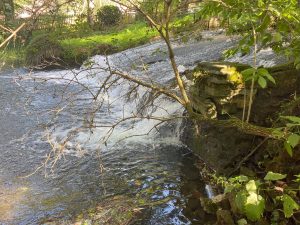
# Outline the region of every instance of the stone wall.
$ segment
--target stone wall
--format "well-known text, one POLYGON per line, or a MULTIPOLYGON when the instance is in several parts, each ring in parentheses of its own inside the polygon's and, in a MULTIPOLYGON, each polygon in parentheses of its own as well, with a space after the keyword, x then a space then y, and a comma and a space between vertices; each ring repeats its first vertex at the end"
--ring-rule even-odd
POLYGON ((238 115, 243 107, 244 96, 250 91, 246 91, 242 82, 240 71, 249 67, 247 65, 232 63, 216 63, 199 63, 197 67, 194 70, 186 72, 186 77, 190 80, 188 93, 195 110, 209 118, 216 118, 225 115, 238 115))
MULTIPOLYGON (((188 93, 192 102, 194 110, 208 118, 224 120, 232 116, 242 118, 244 103, 244 98, 249 99, 249 84, 244 85, 242 81, 240 72, 250 66, 241 64, 222 62, 215 62, 211 63, 199 63, 194 70, 185 72, 189 85, 188 93)), ((236 128, 226 128, 218 127, 206 122, 198 122, 186 121, 184 125, 182 139, 190 148, 212 167, 221 173, 227 173, 249 152, 256 147, 262 138, 241 133, 236 128)), ((276 81, 276 85, 269 83, 267 88, 263 89, 255 86, 253 109, 250 119, 252 123, 263 126, 271 126, 274 120, 278 117, 278 113, 281 109, 281 105, 292 99, 295 93, 300 93, 300 71, 295 70, 292 65, 283 65, 268 69, 276 81)))

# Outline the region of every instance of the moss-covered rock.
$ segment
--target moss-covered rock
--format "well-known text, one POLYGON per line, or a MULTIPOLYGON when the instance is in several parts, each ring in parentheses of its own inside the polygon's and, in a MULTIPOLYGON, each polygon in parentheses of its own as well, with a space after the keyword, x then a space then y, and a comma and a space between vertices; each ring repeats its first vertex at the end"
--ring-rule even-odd
POLYGON ((61 46, 58 41, 52 36, 48 34, 44 34, 42 35, 36 36, 36 37, 32 39, 26 48, 26 52, 25 54, 26 59, 26 63, 31 66, 49 66, 54 64, 58 62, 63 52, 63 50, 61 46))
POLYGON ((186 76, 191 82, 188 92, 194 108, 196 111, 209 118, 215 118, 219 115, 230 114, 235 113, 243 107, 243 101, 245 93, 245 88, 242 81, 241 71, 249 67, 249 66, 241 64, 226 62, 216 62, 212 63, 204 62, 198 64, 194 70, 187 72, 186 76))
MULTIPOLYGON (((190 82, 188 93, 195 111, 209 118, 226 120, 227 118, 234 117, 242 118, 244 103, 244 97, 249 98, 246 93, 250 93, 248 84, 245 86, 240 82, 238 73, 250 66, 241 64, 222 62, 217 62, 213 63, 201 63, 193 70, 185 73, 190 82)), ((182 137, 183 142, 187 144, 195 153, 203 158, 205 162, 222 174, 229 174, 244 157, 263 140, 258 137, 240 132, 237 128, 217 126, 211 123, 205 122, 198 122, 196 127, 194 122, 189 121, 184 125, 182 137)), ((254 99, 250 121, 254 124, 266 127, 283 126, 284 124, 275 125, 273 121, 277 121, 280 115, 293 115, 300 116, 299 104, 293 104, 293 108, 292 112, 281 113, 283 104, 294 99, 295 93, 300 92, 300 71, 296 69, 290 64, 267 68, 276 81, 276 85, 269 83, 265 89, 255 86, 254 99)), ((286 165, 288 156, 285 152, 281 142, 279 151, 286 157, 279 155, 280 160, 273 161, 265 166, 281 173, 283 171, 277 167, 286 165)), ((262 160, 267 151, 258 151, 263 153, 256 158, 254 163, 262 160)), ((293 167, 298 169, 293 171, 300 171, 296 165, 300 161, 293 159, 293 167)), ((277 149, 273 155, 278 154, 278 148, 270 147, 270 149, 277 149)), ((260 149, 266 149, 266 143, 260 149)))

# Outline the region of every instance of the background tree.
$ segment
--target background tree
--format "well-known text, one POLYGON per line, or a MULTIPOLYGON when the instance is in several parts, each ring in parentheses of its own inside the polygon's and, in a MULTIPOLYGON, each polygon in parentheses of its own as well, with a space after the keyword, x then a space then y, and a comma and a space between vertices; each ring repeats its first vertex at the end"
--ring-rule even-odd
POLYGON ((15 12, 15 8, 14 1, 12 0, 2 0, 0 4, 1 11, 2 11, 5 17, 5 21, 8 22, 13 20, 14 18, 15 12))

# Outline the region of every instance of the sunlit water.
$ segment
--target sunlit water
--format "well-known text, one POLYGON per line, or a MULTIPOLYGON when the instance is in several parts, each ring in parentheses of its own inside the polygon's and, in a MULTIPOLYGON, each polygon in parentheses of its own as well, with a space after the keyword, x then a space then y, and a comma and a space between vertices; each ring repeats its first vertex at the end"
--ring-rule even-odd
MULTIPOLYGON (((123 118, 136 114, 138 108, 145 99, 145 88, 138 87, 134 96, 131 100, 121 97, 128 92, 130 85, 121 81, 116 82, 107 93, 100 95, 96 101, 92 99, 91 93, 95 94, 107 74, 101 69, 108 68, 107 61, 112 68, 117 68, 146 80, 152 80, 161 84, 168 84, 172 82, 172 72, 163 43, 157 42, 106 57, 97 55, 91 59, 92 64, 86 62, 81 69, 34 72, 20 70, 0 74, 0 224, 38 224, 46 218, 68 218, 85 209, 92 207, 106 198, 116 195, 142 196, 150 201, 164 200, 148 212, 141 224, 205 224, 212 218, 201 210, 199 196, 211 197, 212 191, 202 180, 194 164, 196 160, 179 140, 181 120, 178 119, 152 129, 159 122, 152 120, 128 120, 116 127, 108 140, 103 141, 110 125, 123 118), (63 151, 56 163, 51 166, 54 159, 50 160, 46 167, 40 165, 46 160, 50 150, 63 151), (86 119, 91 118, 91 111, 95 111, 94 125, 103 127, 90 129, 86 119), (103 105, 101 109, 95 110, 102 101, 103 105), (148 135, 142 135, 151 131, 148 135)), ((213 40, 205 40, 201 42, 185 44, 174 43, 176 57, 180 71, 193 67, 196 62, 218 60, 225 49, 233 45, 235 41, 221 35, 213 40)), ((175 102, 159 96, 150 108, 141 114, 163 117, 182 115, 183 109, 175 102)))

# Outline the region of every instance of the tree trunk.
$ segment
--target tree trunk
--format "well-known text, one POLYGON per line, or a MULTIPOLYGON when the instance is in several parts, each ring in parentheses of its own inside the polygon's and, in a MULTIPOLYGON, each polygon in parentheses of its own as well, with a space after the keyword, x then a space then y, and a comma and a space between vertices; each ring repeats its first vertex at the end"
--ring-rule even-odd
POLYGON ((92 27, 93 23, 92 14, 90 6, 90 0, 87 0, 87 22, 90 27, 92 27))
POLYGON ((14 18, 14 4, 13 0, 1 0, 3 1, 2 4, 2 10, 4 14, 5 18, 5 21, 8 22, 13 20, 14 18))

